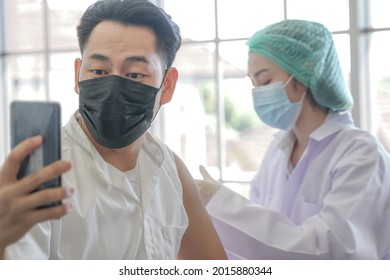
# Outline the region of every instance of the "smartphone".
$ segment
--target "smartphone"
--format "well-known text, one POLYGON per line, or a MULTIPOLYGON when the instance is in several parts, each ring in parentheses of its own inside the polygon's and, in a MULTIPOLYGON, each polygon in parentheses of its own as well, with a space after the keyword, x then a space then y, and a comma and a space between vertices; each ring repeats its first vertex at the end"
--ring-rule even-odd
MULTIPOLYGON (((37 149, 30 153, 22 162, 20 168, 17 178, 20 179, 27 175, 40 169, 60 159, 61 157, 61 107, 59 103, 55 102, 16 101, 12 101, 10 109, 11 133, 11 149, 30 136, 42 135, 44 143, 37 149)), ((43 189, 61 186, 61 175, 49 181, 38 187, 35 191, 39 191, 43 189)), ((45 208, 61 204, 61 201, 57 201, 37 208, 45 208)))

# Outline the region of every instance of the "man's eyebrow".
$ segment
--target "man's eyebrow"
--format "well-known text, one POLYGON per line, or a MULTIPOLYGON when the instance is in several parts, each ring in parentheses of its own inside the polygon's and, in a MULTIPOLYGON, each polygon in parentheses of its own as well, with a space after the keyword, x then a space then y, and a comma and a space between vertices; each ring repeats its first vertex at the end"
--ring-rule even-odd
POLYGON ((89 58, 92 60, 96 60, 104 62, 106 62, 110 60, 107 56, 100 54, 95 53, 95 54, 90 55, 89 58))
POLYGON ((150 64, 149 60, 144 56, 130 56, 125 59, 126 62, 131 63, 136 62, 140 62, 148 64, 150 64))
MULTIPOLYGON (((131 57, 126 57, 125 60, 128 63, 141 62, 146 64, 150 64, 149 60, 144 56, 129 56, 131 57)), ((109 61, 111 59, 109 57, 98 53, 94 53, 89 56, 89 59, 98 61, 105 62, 109 61)))

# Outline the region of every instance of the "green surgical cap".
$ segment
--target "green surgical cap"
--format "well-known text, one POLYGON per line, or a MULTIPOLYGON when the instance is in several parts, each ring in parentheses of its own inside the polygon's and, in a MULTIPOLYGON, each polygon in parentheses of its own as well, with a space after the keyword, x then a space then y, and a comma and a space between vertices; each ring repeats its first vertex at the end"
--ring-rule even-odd
POLYGON ((342 111, 353 107, 353 99, 345 82, 332 38, 332 34, 321 24, 314 22, 299 20, 285 20, 280 22, 270 25, 254 34, 247 43, 250 52, 255 52, 265 57, 288 73, 293 76, 306 87, 310 89, 314 99, 320 105, 335 111, 342 111))

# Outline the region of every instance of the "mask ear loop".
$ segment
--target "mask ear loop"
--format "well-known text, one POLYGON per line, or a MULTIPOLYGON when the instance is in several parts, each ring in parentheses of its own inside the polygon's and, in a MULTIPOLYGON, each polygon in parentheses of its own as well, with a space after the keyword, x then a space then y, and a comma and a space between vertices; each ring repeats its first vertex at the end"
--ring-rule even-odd
MULTIPOLYGON (((303 102, 304 99, 307 93, 307 89, 306 89, 303 94, 302 98, 297 102, 299 103, 303 102)), ((294 77, 295 76, 290 76, 290 77, 286 82, 284 85, 285 88, 291 81, 294 77)))
POLYGON ((286 87, 291 81, 294 77, 293 76, 289 76, 291 77, 285 82, 284 87, 286 87))
POLYGON ((162 87, 165 80, 165 78, 168 70, 167 68, 164 72, 164 75, 161 83, 158 89, 158 91, 160 91, 162 87))
MULTIPOLYGON (((165 80, 165 78, 168 70, 167 68, 164 72, 164 75, 161 83, 156 94, 160 91, 162 87, 165 80)), ((161 107, 160 103, 159 106, 159 107, 154 115, 151 120, 151 124, 153 122, 159 111, 161 107)))
POLYGON ((304 98, 306 97, 307 91, 308 90, 305 90, 301 99, 299 102, 303 102, 304 98))

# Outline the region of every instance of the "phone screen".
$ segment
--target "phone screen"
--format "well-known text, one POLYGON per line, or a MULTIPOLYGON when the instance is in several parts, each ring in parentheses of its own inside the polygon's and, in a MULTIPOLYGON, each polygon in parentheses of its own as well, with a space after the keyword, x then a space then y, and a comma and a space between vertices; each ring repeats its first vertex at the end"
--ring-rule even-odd
MULTIPOLYGON (((61 158, 61 108, 59 103, 55 102, 15 101, 11 103, 11 144, 12 148, 27 138, 38 135, 43 135, 43 144, 23 160, 17 178, 19 179, 48 165, 61 158)), ((49 181, 38 187, 36 191, 46 188, 57 187, 61 185, 61 176, 49 181)), ((42 206, 47 207, 59 204, 59 203, 42 206)))

